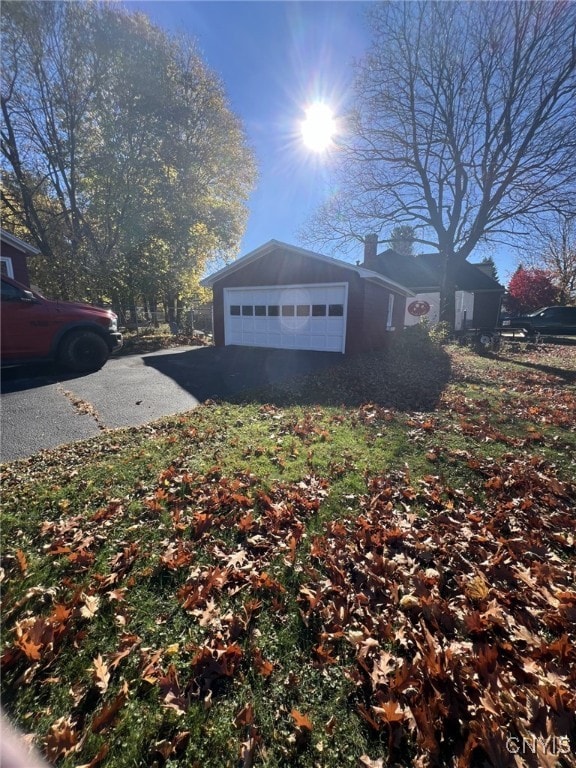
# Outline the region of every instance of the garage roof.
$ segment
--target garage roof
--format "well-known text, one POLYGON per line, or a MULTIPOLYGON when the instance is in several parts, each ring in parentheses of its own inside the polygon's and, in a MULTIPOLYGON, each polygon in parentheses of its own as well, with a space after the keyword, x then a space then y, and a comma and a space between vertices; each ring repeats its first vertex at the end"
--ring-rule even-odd
POLYGON ((4 230, 0 230, 0 241, 13 247, 28 256, 36 255, 40 253, 40 250, 21 239, 4 230))
POLYGON ((365 268, 276 240, 272 239, 263 245, 245 255, 213 274, 201 280, 201 286, 212 287, 216 282, 238 270, 280 248, 292 252, 297 255, 302 256, 324 262, 329 265, 349 270, 358 274, 361 278, 390 288, 397 292, 407 296, 415 295, 412 290, 386 276, 365 268))

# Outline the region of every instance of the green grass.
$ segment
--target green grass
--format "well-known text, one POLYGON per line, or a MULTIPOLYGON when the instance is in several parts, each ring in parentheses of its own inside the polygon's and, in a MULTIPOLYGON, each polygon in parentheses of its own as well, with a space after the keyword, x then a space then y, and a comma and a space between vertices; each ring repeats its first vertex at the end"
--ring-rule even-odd
POLYGON ((538 680, 522 671, 527 656, 540 674, 567 681, 575 647, 562 645, 569 626, 574 560, 576 358, 571 349, 550 347, 481 358, 464 349, 402 346, 388 354, 345 361, 336 369, 245 396, 238 403, 212 403, 142 428, 106 432, 100 436, 3 467, 2 569, 3 577, 2 696, 7 713, 54 762, 67 768, 88 763, 120 768, 140 766, 355 766, 363 754, 408 766, 424 752, 448 766, 464 753, 472 731, 478 745, 468 755, 470 762, 488 760, 496 747, 492 721, 514 736, 507 703, 494 691, 490 717, 477 704, 488 644, 500 655, 490 663, 499 687, 518 701, 517 719, 530 721, 521 702, 538 694, 538 680), (110 677, 103 682, 94 672, 99 658, 110 677), (458 737, 449 709, 460 707, 458 737), (426 734, 426 717, 436 721, 436 735, 426 734), (392 700, 398 716, 379 715, 392 700), (496 604, 509 623, 493 617, 496 604), (547 638, 533 648, 531 635, 547 638), (433 660, 429 637, 439 644, 433 660), (390 671, 377 671, 387 658, 390 671), (402 608, 406 595, 416 602, 402 608))

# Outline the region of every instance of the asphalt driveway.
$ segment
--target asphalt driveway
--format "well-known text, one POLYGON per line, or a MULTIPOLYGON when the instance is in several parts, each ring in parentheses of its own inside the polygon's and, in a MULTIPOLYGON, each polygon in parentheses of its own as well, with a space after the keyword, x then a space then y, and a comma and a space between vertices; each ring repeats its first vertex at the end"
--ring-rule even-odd
POLYGON ((52 366, 40 366, 3 369, 1 387, 1 424, 0 461, 5 462, 29 456, 41 450, 97 435, 104 429, 140 425, 164 416, 192 409, 207 399, 226 399, 242 392, 335 364, 343 359, 341 354, 260 349, 237 347, 183 347, 142 355, 113 357, 100 371, 87 375, 67 376, 52 366))

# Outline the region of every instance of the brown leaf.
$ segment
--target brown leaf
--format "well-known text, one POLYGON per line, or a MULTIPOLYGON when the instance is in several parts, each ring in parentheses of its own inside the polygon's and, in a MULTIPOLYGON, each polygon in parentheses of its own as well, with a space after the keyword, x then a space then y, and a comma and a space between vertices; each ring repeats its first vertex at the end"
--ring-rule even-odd
POLYGON ((94 659, 93 666, 93 678, 101 693, 105 693, 108 688, 110 679, 110 675, 108 666, 100 654, 94 659))
POLYGON ((253 707, 251 703, 249 703, 238 712, 234 719, 235 726, 239 728, 245 726, 251 725, 254 721, 254 712, 253 707))
POLYGON ((98 733, 114 721, 117 714, 127 701, 128 695, 128 683, 124 681, 120 692, 109 704, 105 705, 100 713, 93 718, 91 726, 92 733, 98 733))
POLYGON ((75 751, 78 743, 78 736, 74 725, 70 717, 66 718, 62 717, 52 724, 46 738, 45 753, 48 759, 53 762, 75 751))
POLYGON ((76 766, 76 768, 94 768, 102 762, 107 756, 110 748, 108 744, 104 744, 95 756, 89 763, 76 766))
POLYGON ((180 687, 176 669, 174 665, 170 663, 166 675, 159 678, 158 681, 163 698, 163 703, 166 708, 173 709, 179 714, 184 714, 188 708, 188 704, 180 687))
POLYGON ((41 652, 47 648, 52 647, 54 639, 54 627, 42 617, 26 619, 15 623, 15 629, 17 638, 16 644, 32 662, 41 660, 41 652))
POLYGON ((84 603, 80 610, 81 615, 85 618, 91 619, 95 616, 99 609, 100 605, 100 599, 98 595, 87 595, 83 594, 82 596, 84 603))
POLYGON ((264 677, 268 677, 272 672, 274 668, 273 663, 263 658, 261 650, 256 647, 252 649, 252 655, 253 665, 256 672, 264 677))
POLYGON ((251 727, 249 737, 246 742, 242 742, 240 750, 240 759, 242 768, 252 768, 256 746, 260 743, 261 737, 257 730, 258 729, 251 727))
POLYGON ((30 639, 28 635, 25 635, 17 640, 18 646, 24 653, 29 660, 34 661, 39 661, 41 657, 42 644, 36 643, 30 639))
POLYGON ((26 557, 24 553, 20 548, 16 552, 16 558, 17 558, 21 573, 24 575, 28 569, 28 565, 26 557))
POLYGON ((53 610, 52 614, 50 616, 50 621, 56 624, 65 624, 71 615, 72 611, 62 604, 55 604, 53 610))
POLYGON ((489 595, 489 587, 481 574, 478 574, 470 580, 465 586, 465 595, 472 600, 482 601, 489 595))
POLYGON ((109 666, 111 670, 116 669, 122 660, 128 656, 141 642, 141 638, 135 635, 123 635, 121 639, 121 649, 116 653, 112 655, 109 666))
POLYGON ((383 768, 384 763, 382 758, 378 758, 373 760, 367 755, 362 755, 359 759, 357 768, 383 768))
POLYGON ((120 602, 125 600, 125 596, 126 588, 124 587, 122 588, 118 588, 110 591, 106 593, 106 595, 110 601, 115 600, 120 602))
POLYGON ((291 715, 294 720, 296 727, 302 730, 307 732, 311 732, 313 728, 312 722, 307 716, 302 714, 296 709, 291 709, 291 715))
POLYGON ((331 736, 333 734, 337 724, 337 720, 335 715, 332 715, 326 723, 324 728, 326 733, 331 736))
POLYGON ((406 717, 405 711, 400 707, 398 703, 390 700, 384 703, 383 706, 373 706, 372 708, 376 714, 380 716, 384 721, 390 723, 403 721, 406 717))
POLYGON ((380 731, 382 727, 380 723, 375 720, 371 713, 364 704, 359 704, 357 707, 359 713, 369 724, 375 731, 380 731))
POLYGON ((329 664, 334 664, 338 662, 338 658, 332 655, 332 650, 323 644, 320 644, 312 649, 314 656, 313 665, 322 667, 329 664))

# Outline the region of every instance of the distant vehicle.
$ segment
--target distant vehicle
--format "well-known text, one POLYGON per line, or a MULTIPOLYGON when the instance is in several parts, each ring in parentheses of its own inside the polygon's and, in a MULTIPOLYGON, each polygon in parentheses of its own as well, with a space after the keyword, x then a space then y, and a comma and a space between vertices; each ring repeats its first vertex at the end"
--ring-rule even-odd
POLYGON ((529 337, 537 334, 558 335, 576 335, 576 306, 553 306, 542 308, 530 314, 514 317, 506 317, 501 320, 501 330, 523 329, 529 337))
POLYGON ((70 370, 77 372, 88 372, 100 369, 108 359, 111 353, 122 347, 122 336, 117 329, 117 317, 114 312, 87 304, 49 300, 9 277, 1 275, 1 343, 0 352, 2 365, 7 365, 46 360, 53 360, 70 370))

